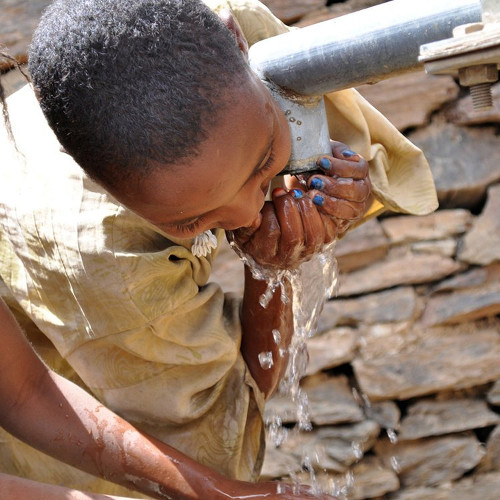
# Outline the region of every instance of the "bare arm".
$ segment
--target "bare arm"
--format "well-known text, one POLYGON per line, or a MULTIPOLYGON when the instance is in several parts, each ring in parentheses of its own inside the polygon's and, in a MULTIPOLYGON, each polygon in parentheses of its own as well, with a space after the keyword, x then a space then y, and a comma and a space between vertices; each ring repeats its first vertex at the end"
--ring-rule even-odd
MULTIPOLYGON (((294 494, 285 485, 278 494, 276 483, 250 483, 227 479, 211 469, 201 465, 175 449, 141 432, 105 407, 79 387, 48 369, 33 351, 7 307, 0 300, 0 337, 3 345, 0 351, 0 425, 17 437, 49 455, 92 474, 160 499, 193 500, 207 499, 224 500, 248 498, 272 500, 276 499, 297 500, 313 498, 308 489, 300 486, 294 494)), ((4 498, 3 492, 9 492, 8 498, 14 497, 11 492, 24 499, 39 498, 84 499, 105 500, 119 497, 84 493, 0 474, 0 497, 4 498)))
POLYGON ((122 497, 93 493, 86 493, 76 490, 60 486, 42 483, 19 477, 0 473, 0 498, 7 498, 5 499, 18 498, 24 500, 40 500, 41 498, 53 500, 128 500, 128 497, 122 497))
POLYGON ((241 312, 242 330, 242 340, 241 351, 247 365, 254 379, 266 398, 273 394, 284 374, 288 361, 288 355, 287 350, 293 334, 292 295, 291 287, 288 281, 284 282, 287 288, 285 292, 290 301, 284 305, 278 289, 265 309, 259 303, 260 296, 266 291, 267 282, 253 279, 250 269, 245 265, 245 289, 241 312), (258 361, 260 353, 270 353, 272 361, 272 367, 258 361), (279 331, 279 342, 275 341, 273 330, 279 331))

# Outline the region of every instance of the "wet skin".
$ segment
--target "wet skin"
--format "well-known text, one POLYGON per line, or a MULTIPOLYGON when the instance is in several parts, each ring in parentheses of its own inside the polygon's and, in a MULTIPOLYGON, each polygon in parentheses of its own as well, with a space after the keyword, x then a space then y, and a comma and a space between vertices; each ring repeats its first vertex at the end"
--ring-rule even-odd
POLYGON ((200 147, 198 155, 177 165, 156 168, 151 175, 132 186, 111 188, 112 193, 124 204, 159 228, 168 235, 180 238, 191 238, 213 227, 234 230, 234 238, 242 249, 262 265, 286 268, 295 267, 345 230, 350 222, 360 218, 368 206, 370 187, 367 162, 359 156, 343 157, 341 151, 349 149, 345 145, 335 142, 332 156, 328 158, 329 169, 319 166, 325 175, 310 176, 305 187, 295 178, 288 179, 287 184, 291 191, 280 189, 273 191, 272 201, 265 201, 271 180, 282 170, 290 155, 290 135, 286 118, 265 87, 253 74, 249 72, 246 85, 230 96, 218 124, 200 147))

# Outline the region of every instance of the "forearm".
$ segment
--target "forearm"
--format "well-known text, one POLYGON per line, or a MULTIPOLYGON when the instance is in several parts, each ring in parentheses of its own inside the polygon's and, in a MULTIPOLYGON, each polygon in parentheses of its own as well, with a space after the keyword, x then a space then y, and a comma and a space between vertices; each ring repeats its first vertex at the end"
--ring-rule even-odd
POLYGON ((287 303, 283 303, 279 288, 275 293, 265 309, 259 303, 260 296, 266 291, 267 283, 253 278, 249 269, 245 265, 245 289, 241 312, 242 330, 242 337, 241 352, 253 377, 267 399, 277 388, 284 374, 288 361, 288 349, 293 333, 292 290, 289 281, 285 280, 284 284, 286 288, 285 293, 289 299, 287 303), (259 358, 260 353, 271 353, 272 359, 272 366, 260 363, 259 358), (273 330, 279 333, 278 337, 273 334, 273 330))
POLYGON ((0 498, 18 498, 24 500, 37 500, 44 498, 54 500, 123 500, 127 497, 122 497, 93 493, 86 493, 65 487, 42 483, 15 476, 0 473, 0 498))
MULTIPOLYGON (((201 465, 167 445, 143 434, 101 404, 84 390, 48 369, 36 355, 7 308, 0 301, 0 331, 3 347, 0 351, 0 425, 15 436, 47 454, 82 470, 158 498, 173 497, 181 500, 206 498, 206 491, 219 489, 224 482, 218 473, 201 465)), ((211 498, 218 498, 214 493, 211 498)))
POLYGON ((76 385, 50 371, 51 380, 43 384, 44 389, 32 397, 23 411, 24 417, 18 424, 12 423, 9 430, 38 449, 62 461, 90 473, 156 498, 172 497, 181 500, 202 499, 208 489, 222 479, 214 471, 197 463, 173 448, 151 437, 145 435, 105 407, 76 385))

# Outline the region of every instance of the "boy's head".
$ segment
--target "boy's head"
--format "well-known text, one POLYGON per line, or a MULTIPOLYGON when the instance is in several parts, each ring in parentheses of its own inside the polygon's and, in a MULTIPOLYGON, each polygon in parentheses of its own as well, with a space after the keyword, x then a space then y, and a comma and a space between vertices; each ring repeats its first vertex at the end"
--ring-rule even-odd
POLYGON ((209 129, 218 121, 220 109, 227 104, 228 90, 242 84, 247 77, 247 65, 230 32, 202 2, 193 0, 56 0, 46 11, 34 35, 29 54, 29 67, 44 113, 62 145, 89 174, 104 184, 111 184, 129 174, 147 171, 157 162, 174 164, 196 154, 199 143, 205 139, 209 129))
POLYGON ((89 175, 102 184, 124 204, 172 235, 190 237, 212 227, 231 229, 250 224, 258 218, 269 182, 287 163, 290 147, 289 130, 285 118, 263 85, 251 72, 232 32, 200 0, 56 0, 46 11, 35 33, 29 54, 30 71, 43 111, 61 143, 89 175))

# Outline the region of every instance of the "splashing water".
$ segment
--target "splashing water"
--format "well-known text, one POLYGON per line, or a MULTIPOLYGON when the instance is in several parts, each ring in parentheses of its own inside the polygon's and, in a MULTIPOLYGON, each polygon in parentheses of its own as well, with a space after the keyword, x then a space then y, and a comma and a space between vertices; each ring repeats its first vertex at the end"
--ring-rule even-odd
POLYGON ((259 353, 258 357, 260 365, 264 370, 268 370, 272 367, 274 363, 273 358, 273 353, 270 351, 266 351, 268 352, 263 352, 259 353))
MULTIPOLYGON (((231 246, 250 270, 254 279, 266 281, 268 286, 258 302, 265 308, 279 287, 282 302, 286 304, 290 299, 286 295, 285 279, 289 281, 292 288, 293 300, 292 304, 294 332, 288 350, 280 348, 280 357, 288 353, 289 360, 285 374, 279 388, 279 393, 290 398, 295 405, 297 426, 300 431, 312 431, 307 394, 300 386, 300 381, 305 376, 308 359, 306 340, 317 332, 318 320, 326 300, 334 296, 338 286, 338 271, 336 259, 334 255, 335 241, 325 246, 321 253, 315 254, 309 261, 302 263, 297 270, 282 270, 263 268, 255 263, 252 258, 242 252, 230 236, 231 246)), ((287 430, 282 428, 281 419, 274 417, 267 423, 270 437, 275 446, 282 444, 287 437, 287 430)), ((311 463, 306 456, 302 463, 310 474, 314 490, 321 494, 311 463)), ((268 353, 259 353, 259 360, 263 368, 268 365, 268 353)), ((280 346, 281 336, 279 330, 272 330, 273 338, 276 345, 280 346)), ((292 480, 297 481, 293 474, 289 474, 292 480)))

